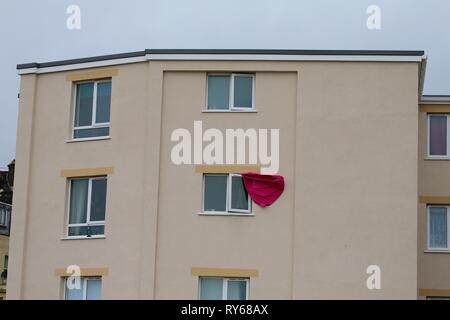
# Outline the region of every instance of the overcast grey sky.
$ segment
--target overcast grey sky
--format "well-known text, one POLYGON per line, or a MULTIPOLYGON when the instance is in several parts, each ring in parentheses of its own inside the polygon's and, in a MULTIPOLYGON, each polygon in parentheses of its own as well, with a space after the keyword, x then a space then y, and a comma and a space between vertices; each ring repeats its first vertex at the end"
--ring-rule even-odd
POLYGON ((17 97, 19 82, 15 67, 17 63, 38 62, 142 50, 146 48, 217 48, 300 49, 360 49, 425 50, 428 57, 425 94, 450 94, 450 0, 196 0, 38 0, 0 0, 0 37, 2 46, 0 53, 0 167, 4 167, 15 155, 15 142, 18 102, 17 97), (69 30, 66 26, 66 9, 71 3, 81 7, 81 30, 69 30), (369 5, 378 5, 381 9, 381 30, 369 30, 366 26, 367 15, 366 10, 369 5))

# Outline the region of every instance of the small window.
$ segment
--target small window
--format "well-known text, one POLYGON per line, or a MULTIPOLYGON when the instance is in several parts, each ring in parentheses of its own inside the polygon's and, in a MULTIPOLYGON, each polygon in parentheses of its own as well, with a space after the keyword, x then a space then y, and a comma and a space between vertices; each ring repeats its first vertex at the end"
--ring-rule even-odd
POLYGON ((110 112, 111 96, 111 80, 103 80, 101 81, 96 81, 77 83, 75 91, 74 129, 73 138, 78 139, 110 136, 109 135, 110 112))
POLYGON ((8 268, 8 259, 9 259, 8 255, 5 255, 4 258, 4 269, 7 270, 8 268))
POLYGON ((218 111, 223 110, 239 111, 252 110, 254 107, 254 82, 255 76, 252 74, 232 74, 230 75, 208 75, 207 88, 208 88, 207 108, 209 110, 214 110, 218 111))
POLYGON ((8 216, 9 211, 7 206, 5 205, 1 205, 0 203, 0 228, 8 228, 8 216))
POLYGON ((248 300, 249 279, 243 278, 223 278, 203 277, 199 277, 199 296, 200 300, 248 300))
POLYGON ((428 248, 432 250, 449 250, 449 224, 450 220, 448 214, 449 216, 449 207, 441 206, 428 206, 428 248))
POLYGON ((430 115, 428 117, 428 157, 445 158, 449 157, 448 151, 449 147, 448 145, 450 140, 449 137, 449 133, 450 131, 448 127, 449 126, 448 115, 436 114, 430 115))
POLYGON ((106 200, 107 186, 107 177, 97 177, 93 178, 70 179, 70 188, 68 233, 68 237, 87 237, 104 235, 105 223, 106 200))
POLYGON ((101 300, 101 294, 102 282, 101 278, 87 277, 81 277, 80 282, 78 288, 72 279, 70 284, 69 282, 69 278, 64 279, 64 300, 101 300), (75 286, 75 288, 72 287, 75 286))
POLYGON ((242 213, 246 214, 251 212, 251 200, 244 186, 241 174, 205 174, 203 178, 203 212, 210 213, 242 213))

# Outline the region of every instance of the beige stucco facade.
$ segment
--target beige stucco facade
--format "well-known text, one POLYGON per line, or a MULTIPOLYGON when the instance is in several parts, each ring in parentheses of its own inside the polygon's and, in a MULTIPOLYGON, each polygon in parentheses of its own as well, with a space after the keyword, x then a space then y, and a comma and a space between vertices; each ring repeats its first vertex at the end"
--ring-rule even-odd
POLYGON ((441 296, 446 297, 450 297, 450 255, 448 251, 437 252, 436 250, 428 250, 428 244, 427 237, 428 233, 427 226, 427 205, 450 205, 450 163, 447 159, 441 160, 431 159, 427 158, 427 114, 450 114, 450 103, 446 104, 437 104, 423 103, 420 105, 419 128, 419 205, 418 223, 419 227, 418 232, 418 250, 419 292, 420 297, 432 296, 437 297, 441 296))
POLYGON ((450 186, 441 171, 447 162, 423 162, 423 114, 418 111, 420 62, 359 61, 148 61, 77 71, 66 71, 22 75, 21 81, 13 221, 12 226, 8 288, 8 299, 61 299, 61 276, 54 271, 75 264, 87 269, 104 270, 102 293, 104 299, 198 299, 198 273, 206 269, 249 271, 249 299, 417 299, 419 288, 450 289, 450 284, 438 278, 450 263, 450 255, 423 254, 424 206, 418 203, 418 195, 450 196, 450 186), (285 192, 274 205, 263 209, 254 204, 252 216, 201 216, 202 176, 193 165, 174 165, 170 158, 172 146, 171 132, 179 127, 192 131, 195 120, 202 120, 204 129, 265 128, 280 128, 280 174, 285 177, 285 192), (109 167, 105 239, 64 240, 67 209, 67 179, 61 171, 109 167), (73 72, 96 72, 112 72, 111 139, 70 143, 73 106, 73 72), (250 72, 255 74, 255 113, 205 113, 206 77, 208 72, 250 72), (366 268, 377 264, 381 270, 381 290, 368 290, 366 268), (440 184, 425 177, 438 176, 440 184))

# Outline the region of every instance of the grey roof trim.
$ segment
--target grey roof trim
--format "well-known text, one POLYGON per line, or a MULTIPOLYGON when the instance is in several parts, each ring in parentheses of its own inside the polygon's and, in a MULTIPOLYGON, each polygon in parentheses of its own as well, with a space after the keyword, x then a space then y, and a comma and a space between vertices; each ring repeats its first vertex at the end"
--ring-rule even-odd
POLYGON ((332 55, 337 56, 341 55, 356 56, 423 56, 425 51, 395 50, 290 50, 268 49, 145 49, 147 50, 133 52, 98 56, 77 59, 73 59, 39 63, 35 62, 22 64, 17 64, 17 69, 42 68, 52 67, 85 63, 128 58, 139 57, 149 54, 164 54, 168 55, 173 54, 220 54, 225 55, 229 54, 268 55, 332 55))
POLYGON ((84 58, 64 60, 48 62, 40 63, 32 62, 34 63, 17 64, 17 70, 32 68, 42 68, 59 66, 76 64, 83 63, 94 62, 106 60, 111 60, 137 57, 146 55, 146 51, 136 51, 138 52, 133 52, 117 54, 97 56, 84 58))
POLYGON ((420 102, 422 103, 429 104, 450 104, 450 95, 423 95, 421 98, 420 102))

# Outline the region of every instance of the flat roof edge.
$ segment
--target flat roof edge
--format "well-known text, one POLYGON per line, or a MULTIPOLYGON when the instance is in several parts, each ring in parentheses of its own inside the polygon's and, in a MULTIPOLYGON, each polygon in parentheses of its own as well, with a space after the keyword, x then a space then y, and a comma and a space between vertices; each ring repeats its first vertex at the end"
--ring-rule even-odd
POLYGON ((115 60, 131 58, 144 57, 147 55, 249 55, 300 56, 365 56, 404 57, 420 57, 424 55, 424 51, 404 50, 312 50, 268 49, 144 49, 146 50, 133 52, 96 56, 83 58, 63 60, 40 63, 35 62, 20 64, 17 65, 17 70, 47 68, 71 65, 104 61, 109 60, 115 60))
POLYGON ((421 104, 450 104, 450 95, 422 95, 420 101, 421 104))

